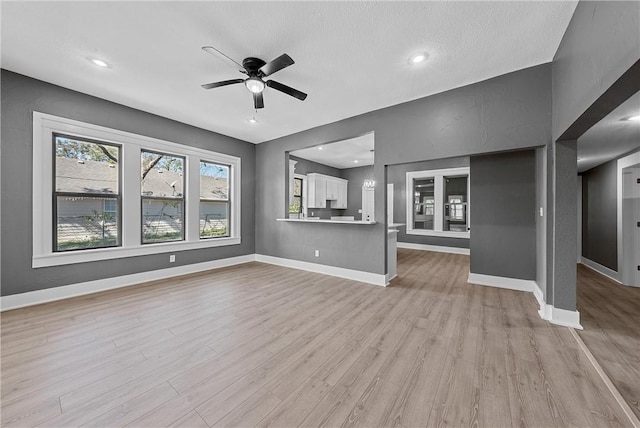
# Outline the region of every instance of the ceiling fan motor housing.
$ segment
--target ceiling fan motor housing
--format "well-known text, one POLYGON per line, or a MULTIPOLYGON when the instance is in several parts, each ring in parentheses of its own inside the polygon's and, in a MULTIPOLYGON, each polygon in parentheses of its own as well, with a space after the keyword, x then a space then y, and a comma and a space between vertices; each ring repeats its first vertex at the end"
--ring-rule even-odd
POLYGON ((260 75, 259 70, 262 66, 266 64, 263 60, 253 57, 249 57, 242 60, 242 65, 249 75, 250 76, 256 76, 260 75))

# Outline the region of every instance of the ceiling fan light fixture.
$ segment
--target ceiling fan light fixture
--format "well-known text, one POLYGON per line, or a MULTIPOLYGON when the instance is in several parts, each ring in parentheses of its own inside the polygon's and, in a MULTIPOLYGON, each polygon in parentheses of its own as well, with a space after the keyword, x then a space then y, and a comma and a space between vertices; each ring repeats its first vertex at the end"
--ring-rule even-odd
POLYGON ((257 77, 250 77, 245 81, 245 85, 250 92, 255 93, 260 93, 264 90, 265 86, 265 84, 262 80, 257 77))

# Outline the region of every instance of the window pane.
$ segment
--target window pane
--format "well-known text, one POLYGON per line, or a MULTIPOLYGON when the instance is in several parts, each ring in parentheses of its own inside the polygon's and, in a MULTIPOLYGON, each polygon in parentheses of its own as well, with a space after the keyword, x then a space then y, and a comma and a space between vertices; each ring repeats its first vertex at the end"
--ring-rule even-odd
POLYGON ((56 236, 55 251, 63 251, 83 249, 109 247, 119 245, 118 208, 118 200, 114 198, 57 196, 56 200, 57 204, 56 223, 56 236), (112 207, 112 211, 105 211, 106 206, 112 207))
POLYGON ((435 199, 434 188, 434 178, 426 178, 424 179, 415 179, 413 191, 414 197, 414 229, 434 230, 435 199))
POLYGON ((145 151, 141 151, 141 190, 143 196, 149 196, 165 198, 182 198, 184 190, 184 172, 185 158, 166 154, 145 151))
POLYGON ((443 207, 444 211, 443 224, 443 230, 448 231, 467 232, 467 190, 468 176, 444 177, 443 207))
POLYGON ((151 243, 184 240, 183 227, 183 200, 169 199, 158 199, 142 198, 142 223, 143 243, 151 243))
POLYGON ((293 202, 290 206, 289 209, 289 213, 294 214, 298 214, 302 212, 302 201, 301 196, 294 196, 293 198, 293 202))
POLYGON ((302 196, 302 179, 298 178, 294 178, 293 185, 294 183, 294 189, 293 187, 294 192, 294 196, 302 196))
POLYGON ((200 163, 200 199, 215 200, 222 200, 227 201, 229 198, 229 166, 202 161, 200 163))
POLYGON ((118 171, 119 147, 82 141, 62 136, 55 136, 55 192, 106 194, 118 194, 119 190, 118 181, 118 171))
POLYGON ((200 201, 200 238, 222 237, 229 236, 229 226, 228 222, 229 216, 229 202, 200 201))

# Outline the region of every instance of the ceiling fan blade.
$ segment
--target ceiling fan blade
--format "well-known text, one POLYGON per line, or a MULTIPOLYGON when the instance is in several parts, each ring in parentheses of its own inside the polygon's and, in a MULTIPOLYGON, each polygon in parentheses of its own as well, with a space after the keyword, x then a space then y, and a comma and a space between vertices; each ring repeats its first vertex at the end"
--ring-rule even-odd
POLYGON ((262 66, 259 70, 263 76, 268 76, 295 63, 292 58, 286 54, 284 54, 262 66))
POLYGON ((240 83, 242 83, 245 81, 242 79, 232 79, 230 80, 221 81, 207 84, 200 85, 205 89, 210 89, 228 85, 240 83))
POLYGON ((253 93, 254 103, 255 109, 259 109, 264 108, 263 96, 262 92, 258 92, 260 93, 253 93))
POLYGON ((307 98, 307 94, 297 90, 288 86, 272 80, 270 80, 265 82, 266 86, 270 87, 300 100, 304 100, 307 98))
POLYGON ((247 73, 243 66, 239 63, 228 56, 222 52, 211 46, 205 46, 201 48, 206 52, 211 54, 217 57, 222 57, 228 61, 229 61, 235 65, 241 73, 246 74, 248 74, 247 73))

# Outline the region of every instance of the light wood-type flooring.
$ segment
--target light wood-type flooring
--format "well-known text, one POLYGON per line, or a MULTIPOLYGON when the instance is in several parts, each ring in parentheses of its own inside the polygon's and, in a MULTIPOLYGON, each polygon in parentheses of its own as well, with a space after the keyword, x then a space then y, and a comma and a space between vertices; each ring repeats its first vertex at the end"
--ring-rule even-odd
POLYGON ((399 277, 387 288, 259 263, 253 263, 2 313, 2 426, 240 426, 365 426, 369 427, 460 426, 598 427, 630 425, 621 410, 567 329, 540 320, 532 294, 467 284, 469 256, 399 249, 399 277))
POLYGON ((584 328, 579 334, 596 359, 635 414, 640 419, 640 288, 636 288, 623 286, 579 264, 578 269, 577 298, 577 306, 581 316, 581 323, 584 328))

